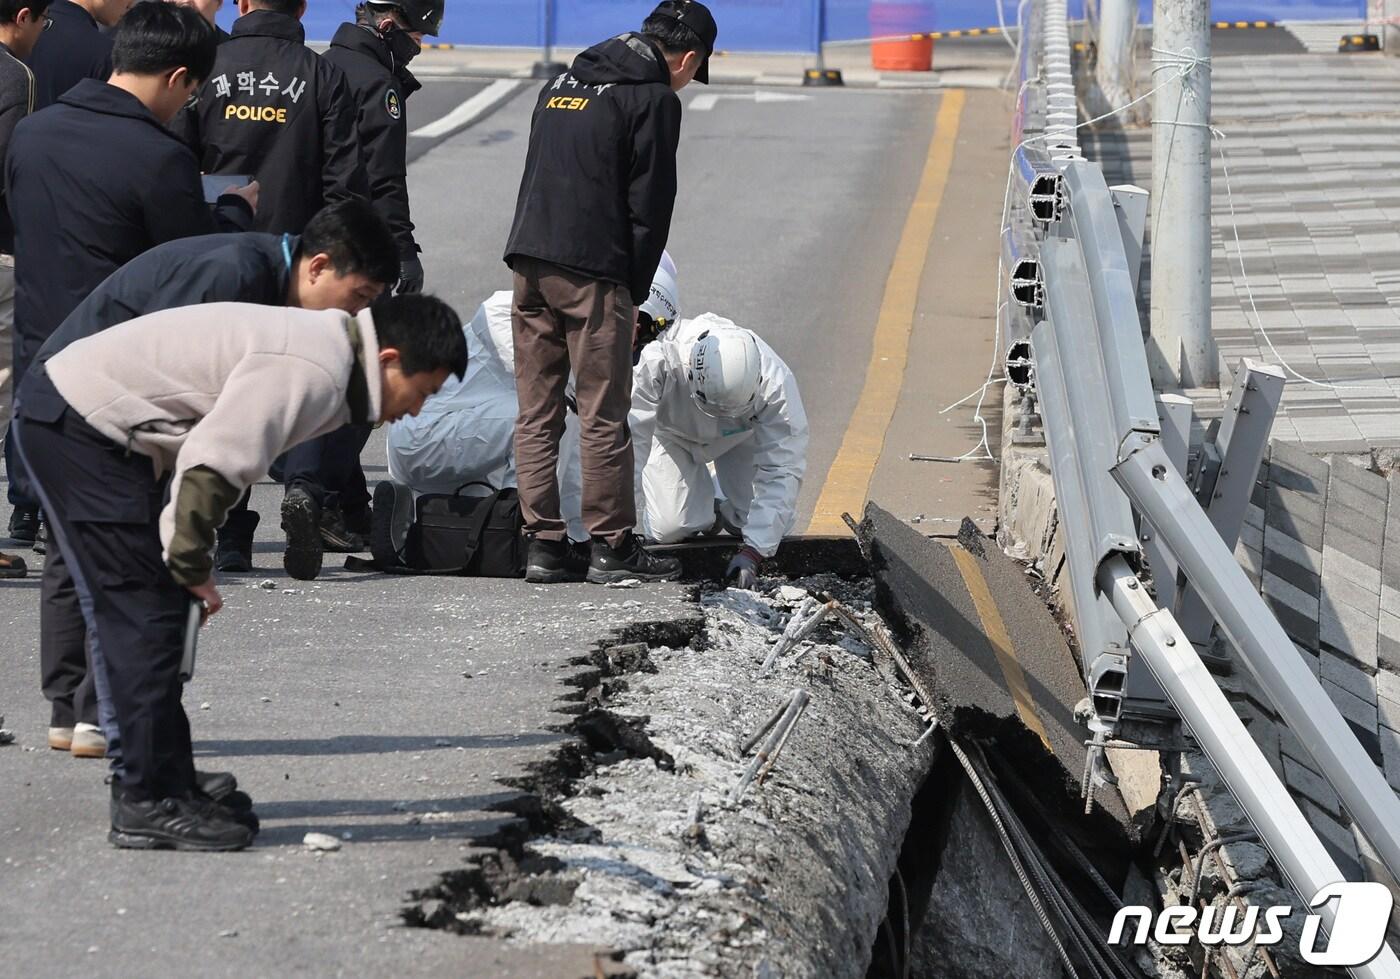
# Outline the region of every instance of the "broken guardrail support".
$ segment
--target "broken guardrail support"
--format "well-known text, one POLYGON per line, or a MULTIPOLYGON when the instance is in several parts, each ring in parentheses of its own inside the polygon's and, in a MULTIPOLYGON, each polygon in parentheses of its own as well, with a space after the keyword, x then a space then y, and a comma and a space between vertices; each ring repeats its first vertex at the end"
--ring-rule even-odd
MULTIPOLYGON (((1202 447, 1202 459, 1196 475, 1195 495, 1226 547, 1233 551, 1239 536, 1286 380, 1280 368, 1257 364, 1245 358, 1238 367, 1232 389, 1215 436, 1202 447)), ((1184 580, 1178 583, 1178 603, 1174 609, 1178 621, 1205 662, 1227 670, 1231 665, 1227 650, 1217 651, 1213 640, 1214 620, 1198 592, 1184 580)))
MULTIPOLYGON (((1400 877, 1400 802, 1245 574, 1157 440, 1131 451, 1113 469, 1113 476, 1162 539, 1283 720, 1312 753, 1354 821, 1360 827, 1391 874, 1400 877)), ((1237 795, 1253 790, 1226 778, 1237 795)), ((1229 761, 1210 756, 1224 773, 1229 761)), ((1212 680, 1211 691, 1225 701, 1212 680)), ((1250 811, 1251 819, 1270 817, 1250 811)), ((1106 585, 1100 572, 1099 588, 1106 585)))
MULTIPOLYGON (((1128 563, 1120 556, 1112 556, 1099 567, 1097 585, 1129 630, 1134 648, 1169 693, 1183 719, 1223 778, 1277 863, 1306 902, 1326 886, 1345 879, 1297 805, 1194 650, 1169 610, 1157 607, 1128 563)), ((1377 956, 1365 965, 1351 968, 1352 975, 1367 979, 1400 976, 1400 963, 1389 946, 1383 944, 1377 956)), ((1150 447, 1137 453, 1145 457, 1134 469, 1150 463, 1152 472, 1167 465, 1165 453, 1150 453, 1150 447)), ((1323 917, 1329 932, 1335 932, 1336 905, 1330 900, 1314 910, 1323 917)), ((1377 771, 1351 739, 1370 773, 1377 771)), ((1231 556, 1217 555, 1223 563, 1234 566, 1231 556)), ((1400 808, 1394 794, 1385 788, 1392 804, 1400 808)), ((1296 666, 1312 678, 1300 661, 1296 666)), ((1327 700, 1318 686, 1317 697, 1327 700)))

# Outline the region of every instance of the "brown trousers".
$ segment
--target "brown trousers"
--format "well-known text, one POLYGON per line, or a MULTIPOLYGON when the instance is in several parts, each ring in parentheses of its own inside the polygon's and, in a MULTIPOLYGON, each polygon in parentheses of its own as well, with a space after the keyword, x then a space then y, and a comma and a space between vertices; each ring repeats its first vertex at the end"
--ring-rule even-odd
POLYGON ((635 526, 633 451, 627 421, 631 400, 634 307, 627 287, 594 279, 522 255, 514 259, 514 296, 512 312, 515 378, 519 409, 514 440, 520 502, 526 532, 546 540, 564 540, 567 536, 556 473, 565 417, 565 390, 572 366, 580 433, 583 520, 593 539, 617 546, 635 526))

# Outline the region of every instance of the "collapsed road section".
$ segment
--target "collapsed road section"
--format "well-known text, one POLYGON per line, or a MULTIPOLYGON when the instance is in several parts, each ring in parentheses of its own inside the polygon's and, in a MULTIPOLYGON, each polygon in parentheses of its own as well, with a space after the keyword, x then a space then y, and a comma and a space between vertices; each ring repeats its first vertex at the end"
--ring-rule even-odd
POLYGON ((1085 732, 1074 716, 1085 690, 1066 639, 1025 571, 969 527, 962 539, 928 539, 872 504, 858 534, 869 574, 768 579, 759 593, 705 588, 696 593, 696 617, 617 635, 581 661, 569 743, 525 782, 513 810, 526 818, 518 836, 478 841, 467 862, 416 893, 402 911, 406 924, 529 943, 600 946, 597 974, 661 976, 968 977, 1167 974, 1149 954, 1107 945, 1114 912, 1152 883, 1139 858, 1150 842, 1112 785, 1084 801, 1085 732))

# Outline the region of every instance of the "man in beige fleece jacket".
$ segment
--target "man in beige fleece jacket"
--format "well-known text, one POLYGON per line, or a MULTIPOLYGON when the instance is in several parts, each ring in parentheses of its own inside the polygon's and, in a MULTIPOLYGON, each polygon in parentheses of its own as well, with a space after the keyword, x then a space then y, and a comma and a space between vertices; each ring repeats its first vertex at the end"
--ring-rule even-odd
POLYGON ((179 668, 191 598, 202 603, 206 620, 223 605, 212 574, 215 532, 245 488, 265 475, 273 460, 288 448, 346 424, 388 421, 415 414, 450 374, 464 375, 467 355, 459 318, 446 304, 430 296, 404 295, 378 301, 360 314, 223 303, 178 308, 142 316, 72 344, 24 378, 15 428, 18 449, 29 466, 92 616, 89 626, 103 646, 116 721, 123 735, 125 771, 112 786, 110 841, 119 847, 230 850, 249 845, 257 828, 249 799, 218 805, 196 788, 188 720, 180 703, 179 668))

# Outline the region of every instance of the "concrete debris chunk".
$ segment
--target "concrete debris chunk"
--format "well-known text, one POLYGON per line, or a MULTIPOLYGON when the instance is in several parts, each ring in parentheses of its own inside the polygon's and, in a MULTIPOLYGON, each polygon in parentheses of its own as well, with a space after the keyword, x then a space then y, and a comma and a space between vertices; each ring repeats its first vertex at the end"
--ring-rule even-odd
POLYGON ((638 579, 631 578, 622 580, 606 583, 604 587, 614 589, 632 589, 640 587, 641 582, 638 579))
POLYGON ((303 837, 303 846, 312 851, 323 852, 332 852, 340 850, 342 845, 341 841, 335 837, 324 833, 310 832, 303 837))
POLYGON ((782 585, 777 589, 776 594, 777 598, 784 602, 795 604, 803 601, 807 596, 806 590, 798 587, 787 585, 782 585))
POLYGON ((264 579, 258 583, 258 588, 262 590, 269 591, 275 590, 277 586, 276 582, 272 579, 264 579))

